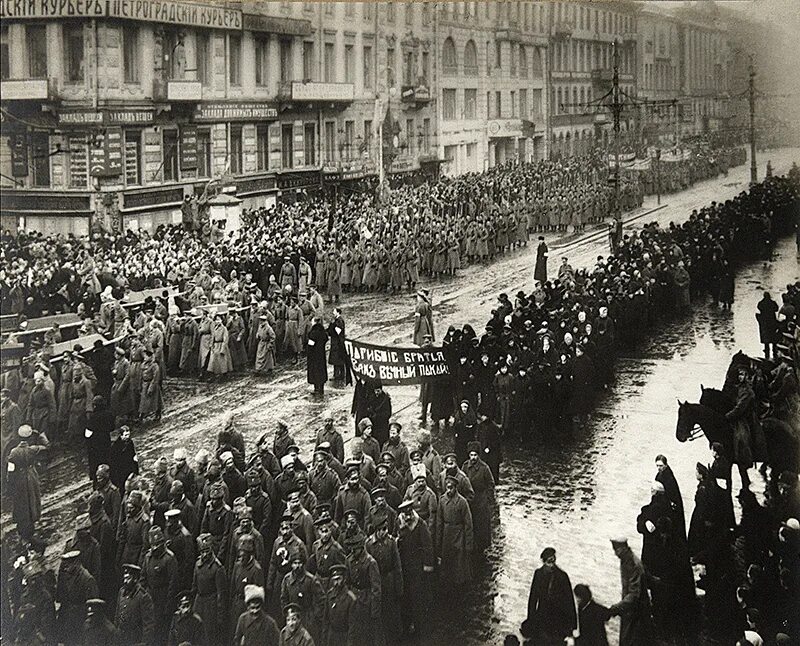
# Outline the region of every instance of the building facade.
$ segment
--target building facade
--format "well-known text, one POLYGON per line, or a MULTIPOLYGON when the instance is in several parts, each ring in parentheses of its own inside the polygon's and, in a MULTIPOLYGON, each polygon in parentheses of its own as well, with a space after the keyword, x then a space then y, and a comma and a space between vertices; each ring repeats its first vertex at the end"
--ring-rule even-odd
POLYGON ((454 2, 439 4, 436 29, 437 43, 439 151, 445 173, 455 175, 481 171, 510 160, 527 161, 546 157, 546 77, 547 27, 550 4, 542 2, 454 2))
POLYGON ((159 224, 178 220, 184 196, 205 193, 210 182, 225 184, 249 207, 268 204, 334 182, 375 173, 380 152, 375 135, 387 109, 399 136, 394 162, 397 171, 419 168, 418 154, 435 152, 435 110, 429 87, 434 64, 432 7, 417 12, 418 6, 387 3, 246 2, 234 5, 202 5, 179 1, 67 0, 63 3, 3 3, 2 23, 3 59, 0 171, 2 179, 4 225, 85 234, 95 213, 110 227, 153 228, 159 224))
MULTIPOLYGON (((580 154, 598 144, 606 144, 611 134, 611 112, 602 105, 609 102, 616 41, 618 49, 619 79, 624 101, 631 104, 636 94, 636 7, 630 3, 621 1, 612 3, 582 2, 553 4, 550 26, 550 127, 551 150, 560 155, 580 154)), ((621 130, 626 136, 634 121, 634 108, 623 112, 621 130)))

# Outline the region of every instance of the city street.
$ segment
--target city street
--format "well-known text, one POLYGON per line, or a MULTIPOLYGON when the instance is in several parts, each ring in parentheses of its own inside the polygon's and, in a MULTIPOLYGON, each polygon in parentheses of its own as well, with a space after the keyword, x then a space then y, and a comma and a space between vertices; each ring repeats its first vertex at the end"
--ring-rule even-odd
MULTIPOLYGON (((738 349, 755 356, 760 353, 754 310, 763 288, 775 294, 799 275, 794 240, 784 239, 778 247, 773 262, 743 266, 736 277, 736 301, 732 312, 715 311, 706 303, 695 303, 692 314, 665 324, 652 339, 619 359, 616 382, 599 401, 588 425, 573 436, 526 447, 508 446, 497 494, 500 520, 486 566, 458 617, 440 616, 431 644, 496 644, 505 633, 515 631, 525 616, 530 579, 542 549, 549 544, 557 549, 559 565, 569 573, 573 584, 588 583, 599 602, 608 605, 620 598, 618 562, 607 539, 614 535, 627 534, 636 553, 640 546, 634 523, 639 508, 648 501, 656 454, 666 454, 681 486, 687 514, 693 507, 695 462, 710 460, 705 441, 682 445, 675 440, 676 398, 697 401, 701 384, 720 386, 731 355, 738 349)), ((182 379, 165 380, 166 408, 160 423, 139 427, 133 437, 145 473, 159 455, 170 455, 176 446, 184 446, 192 457, 199 448, 214 449, 216 433, 230 414, 250 445, 265 431, 273 433, 278 419, 284 418, 307 457, 324 410, 331 409, 347 442, 354 435, 350 412, 352 389, 327 388, 324 402, 314 401, 302 370, 282 365, 270 382, 248 373, 214 385, 182 379)), ((486 267, 469 267, 454 279, 430 284, 437 341, 450 323, 482 330, 499 292, 514 293, 532 287, 535 243, 486 267)), ((72 529, 74 502, 90 490, 82 452, 60 452, 53 456, 42 484, 44 514, 40 530, 49 543, 48 554, 55 558, 72 529)), ((414 303, 412 295, 343 295, 343 311, 349 337, 378 344, 410 345, 414 303)), ((685 192, 662 196, 660 209, 651 195, 640 210, 626 216, 626 230, 656 220, 663 226, 686 219, 693 209, 731 198, 748 186, 749 163, 713 180, 701 182, 685 192)), ((551 275, 564 254, 575 268, 590 266, 597 256, 609 252, 606 231, 591 230, 561 241, 549 238, 551 275)), ((419 411, 416 386, 388 388, 407 446, 416 445, 419 411)), ((784 149, 759 156, 760 176, 769 158, 776 174, 786 172, 794 161, 800 161, 800 149, 784 149)), ((440 452, 450 439, 438 439, 440 452)), ((610 622, 610 633, 618 630, 616 621, 610 622)))

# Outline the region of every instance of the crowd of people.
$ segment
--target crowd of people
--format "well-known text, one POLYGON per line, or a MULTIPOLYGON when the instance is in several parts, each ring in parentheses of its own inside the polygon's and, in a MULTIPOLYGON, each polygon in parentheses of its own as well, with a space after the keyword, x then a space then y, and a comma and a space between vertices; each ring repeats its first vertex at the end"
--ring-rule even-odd
MULTIPOLYGON (((469 588, 474 562, 491 543, 495 486, 499 479, 504 435, 562 432, 590 412, 595 391, 611 382, 616 348, 639 337, 666 311, 689 308, 692 296, 707 294, 724 307, 733 302, 732 273, 738 261, 767 254, 776 233, 784 231, 799 203, 800 175, 795 167, 788 177, 773 177, 734 198, 693 213, 686 223, 663 229, 653 224, 625 237, 616 255, 599 259, 592 271, 574 271, 563 258, 556 279, 538 281, 532 294, 502 295, 481 337, 468 326, 449 328, 443 340, 452 378, 423 385, 421 421, 453 439, 454 450, 441 457, 425 431, 418 445, 406 446, 389 397, 380 384, 356 380, 353 408, 357 432, 349 460, 331 414, 317 433, 311 465, 305 463, 287 421, 259 439, 251 452, 233 423, 219 431, 215 450, 190 456, 183 446, 147 467, 139 464, 128 424, 133 417, 160 414, 160 380, 183 358, 185 327, 177 353, 164 331, 183 317, 207 322, 208 359, 201 339, 185 367, 214 374, 227 373, 240 351, 240 367, 274 352, 278 322, 270 322, 272 301, 246 297, 255 274, 222 282, 211 264, 205 272, 210 288, 234 294, 209 301, 228 305, 228 312, 206 315, 197 281, 176 300, 177 312, 156 298, 131 321, 121 315, 120 285, 102 284, 89 247, 81 261, 92 268, 77 300, 96 296, 98 330, 132 339, 111 351, 97 347, 88 359, 80 352, 67 353, 56 375, 46 361, 46 344, 15 378, 5 371, 1 402, 5 473, 17 531, 3 544, 3 626, 17 643, 120 644, 373 644, 426 633, 436 580, 452 595, 469 588), (42 513, 38 468, 59 435, 85 438, 93 493, 78 503, 74 531, 55 574, 45 566, 45 546, 35 530, 42 513), (139 401, 117 386, 135 371, 131 357, 141 354, 139 401), (239 309, 259 320, 254 345, 239 309), (70 392, 70 406, 60 406, 64 390, 70 392), (132 401, 117 409, 121 393, 132 401), (98 378, 101 367, 111 378, 98 378)), ((622 537, 613 541, 623 575, 623 600, 608 612, 623 616, 623 646, 645 643, 651 597, 657 630, 672 631, 661 613, 678 598, 641 582, 659 580, 650 556, 639 561, 622 537)), ((548 621, 549 595, 569 593, 573 616, 581 616, 579 643, 588 643, 589 628, 609 613, 593 604, 588 586, 577 586, 578 615, 568 579, 556 574, 554 550, 545 550, 523 633, 565 639, 578 625, 569 616, 548 621)), ((312 306, 297 319, 298 350, 309 353, 309 382, 327 381, 325 340, 344 331, 344 320, 325 329, 312 306)), ((679 535, 671 533, 672 511, 656 514, 639 517, 655 555, 679 535)), ((783 296, 779 329, 795 326, 800 286, 792 286, 783 296)), ((797 546, 797 514, 780 518, 785 540, 797 546)), ((415 331, 422 347, 434 341, 429 320, 415 331)), ((299 283, 278 284, 274 294, 303 293, 299 283)), ((36 240, 26 250, 38 249, 30 258, 45 257, 47 244, 36 240)), ((714 567, 693 554, 697 563, 713 581, 714 567)), ((662 481, 654 493, 672 496, 672 486, 662 481)), ((335 376, 345 382, 349 373, 344 360, 335 376)), ((785 489, 796 498, 797 477, 785 489)), ((428 294, 419 291, 420 307, 424 312, 428 294)))

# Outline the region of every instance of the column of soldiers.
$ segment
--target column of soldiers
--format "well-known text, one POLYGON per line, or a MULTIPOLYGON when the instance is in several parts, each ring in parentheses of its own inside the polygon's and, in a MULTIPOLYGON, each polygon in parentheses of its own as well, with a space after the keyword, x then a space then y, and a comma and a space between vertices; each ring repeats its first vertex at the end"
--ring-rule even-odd
POLYGON ((73 535, 67 542, 56 577, 44 567, 44 547, 34 540, 3 550, 17 556, 8 581, 10 638, 18 643, 203 645, 212 646, 232 643, 379 644, 422 633, 426 628, 435 570, 449 593, 458 594, 471 579, 472 562, 490 542, 494 479, 477 442, 470 444, 468 461, 458 468, 455 453, 440 457, 425 432, 420 447, 409 450, 401 438, 402 424, 391 421, 388 440, 376 451, 372 450, 370 418, 362 419, 351 459, 345 460, 341 434, 335 429, 332 414, 326 414, 324 427, 317 432, 312 464, 305 465, 287 425, 281 421, 272 442, 262 435, 252 456, 245 456, 243 436, 229 425, 219 433, 216 452, 199 451, 191 466, 184 449, 176 448, 171 461, 161 456, 146 473, 129 472, 120 487, 117 466, 98 465, 92 494, 80 504, 73 535))

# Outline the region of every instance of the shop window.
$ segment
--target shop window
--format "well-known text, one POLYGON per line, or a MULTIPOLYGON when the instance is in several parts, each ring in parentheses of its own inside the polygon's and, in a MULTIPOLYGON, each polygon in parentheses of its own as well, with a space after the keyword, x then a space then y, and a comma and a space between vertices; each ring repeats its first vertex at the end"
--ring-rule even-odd
POLYGON ((236 175, 242 174, 243 170, 243 156, 242 133, 242 126, 238 125, 230 125, 230 148, 229 165, 231 174, 236 175))
POLYGON ((312 123, 306 123, 304 126, 304 160, 306 166, 314 166, 317 164, 316 145, 316 124, 312 123))
POLYGON ((283 124, 281 127, 281 139, 282 161, 282 169, 289 169, 293 168, 294 162, 294 129, 293 124, 283 124))
MULTIPOLYGON (((31 136, 32 180, 33 187, 49 187, 51 183, 50 174, 50 164, 49 135, 45 132, 34 132, 31 136)), ((84 183, 82 188, 86 188, 87 184, 86 173, 87 164, 85 161, 84 166, 84 183)), ((83 144, 85 152, 85 139, 83 144)))
POLYGON ((47 44, 46 27, 43 25, 28 25, 26 28, 26 38, 28 62, 28 73, 30 77, 34 79, 47 78, 47 44))
POLYGON ((211 134, 210 129, 198 129, 197 134, 198 158, 198 170, 197 168, 198 177, 211 177, 211 134))
POLYGON ((258 124, 256 127, 256 142, 257 164, 257 170, 261 171, 265 171, 269 169, 269 124, 258 124))
POLYGON ((178 133, 177 129, 164 129, 162 132, 162 149, 163 161, 162 168, 164 181, 176 181, 179 179, 178 174, 178 133))
POLYGON ((141 177, 141 162, 142 158, 141 139, 141 130, 126 130, 124 134, 125 175, 125 182, 127 186, 138 186, 142 184, 141 177))

